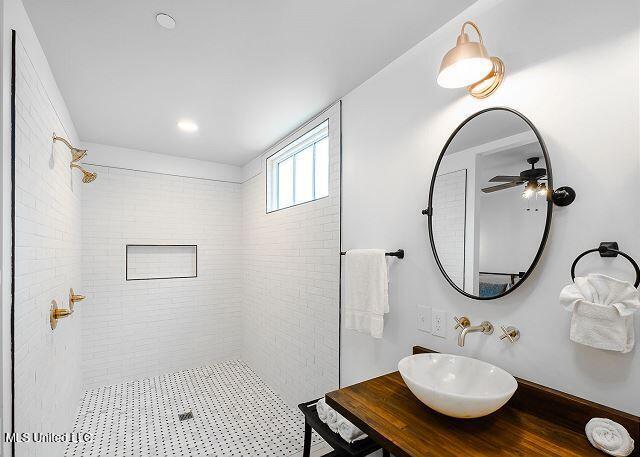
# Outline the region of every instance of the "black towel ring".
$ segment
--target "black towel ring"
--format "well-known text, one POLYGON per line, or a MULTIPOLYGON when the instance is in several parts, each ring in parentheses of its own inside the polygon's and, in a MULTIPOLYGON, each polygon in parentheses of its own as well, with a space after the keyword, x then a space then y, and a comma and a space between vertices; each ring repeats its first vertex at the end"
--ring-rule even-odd
POLYGON ((575 280, 575 269, 576 265, 581 258, 590 253, 599 252, 601 257, 616 257, 620 255, 628 260, 633 266, 635 270, 636 276, 634 287, 638 287, 640 284, 640 268, 633 258, 627 254, 619 250, 617 242, 601 242, 599 248, 590 249, 580 254, 574 261, 571 267, 571 276, 572 280, 575 280))

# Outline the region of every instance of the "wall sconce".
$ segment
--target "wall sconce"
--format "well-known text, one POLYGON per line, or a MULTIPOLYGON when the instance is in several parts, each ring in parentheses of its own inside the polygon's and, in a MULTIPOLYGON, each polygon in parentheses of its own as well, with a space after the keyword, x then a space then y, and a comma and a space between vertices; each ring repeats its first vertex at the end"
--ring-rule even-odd
POLYGON ((574 201, 576 197, 576 193, 573 188, 567 186, 563 186, 553 191, 552 196, 552 200, 555 205, 563 207, 570 205, 574 201))
POLYGON ((466 87, 469 93, 476 98, 485 98, 495 91, 502 81, 504 74, 504 65, 501 59, 489 56, 484 44, 479 28, 472 21, 467 21, 462 26, 460 34, 457 38, 456 46, 447 52, 442 61, 437 79, 439 86, 447 88, 457 88, 466 87), (470 41, 468 34, 464 30, 467 25, 474 28, 479 38, 479 42, 470 41))

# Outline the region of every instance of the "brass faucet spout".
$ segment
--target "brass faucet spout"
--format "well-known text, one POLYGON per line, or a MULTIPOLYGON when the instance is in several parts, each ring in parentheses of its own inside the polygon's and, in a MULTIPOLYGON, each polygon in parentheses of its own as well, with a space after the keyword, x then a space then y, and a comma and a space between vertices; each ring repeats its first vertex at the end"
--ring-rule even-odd
POLYGON ((458 336, 458 346, 464 347, 465 339, 468 333, 481 332, 485 334, 489 335, 493 333, 493 325, 487 321, 483 321, 480 325, 474 326, 468 325, 463 327, 458 336))

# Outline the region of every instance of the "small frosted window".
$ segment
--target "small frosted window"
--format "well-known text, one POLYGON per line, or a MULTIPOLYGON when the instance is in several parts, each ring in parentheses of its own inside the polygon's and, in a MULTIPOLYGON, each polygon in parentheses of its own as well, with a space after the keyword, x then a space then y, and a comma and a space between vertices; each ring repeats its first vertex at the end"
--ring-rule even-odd
POLYGON ((320 124, 267 159, 267 212, 273 211, 325 197, 329 195, 329 137, 327 120, 320 124))
POLYGON ((295 155, 295 168, 296 172, 295 177, 295 189, 296 203, 306 202, 313 199, 313 161, 314 149, 312 145, 295 155))
POLYGON ((293 184, 293 177, 294 157, 291 157, 286 160, 279 163, 277 167, 278 185, 278 208, 290 206, 294 203, 293 184))

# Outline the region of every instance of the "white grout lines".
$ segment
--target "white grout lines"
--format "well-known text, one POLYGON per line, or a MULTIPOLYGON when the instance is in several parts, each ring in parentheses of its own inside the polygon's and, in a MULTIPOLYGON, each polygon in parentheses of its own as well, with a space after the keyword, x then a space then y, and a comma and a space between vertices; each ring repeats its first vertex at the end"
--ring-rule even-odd
MULTIPOLYGON (((276 457, 297 455, 302 451, 304 419, 302 413, 287 406, 243 361, 229 361, 142 380, 107 386, 88 391, 84 394, 74 426, 74 433, 90 433, 94 439, 87 443, 73 443, 68 446, 64 457, 173 456, 232 456, 245 457, 272 456, 276 457), (193 419, 179 421, 179 414, 193 412, 193 419)), ((314 433, 313 448, 321 446, 321 440, 314 433)))

